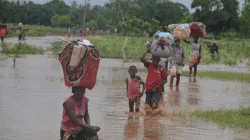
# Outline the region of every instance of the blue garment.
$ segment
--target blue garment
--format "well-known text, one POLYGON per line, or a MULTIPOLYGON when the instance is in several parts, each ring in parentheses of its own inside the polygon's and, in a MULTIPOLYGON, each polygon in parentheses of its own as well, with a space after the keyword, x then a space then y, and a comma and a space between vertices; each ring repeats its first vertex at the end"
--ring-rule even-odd
POLYGON ((170 45, 171 43, 171 46, 174 42, 174 39, 172 35, 168 32, 164 32, 158 31, 153 35, 155 37, 164 38, 168 39, 170 45))
POLYGON ((166 61, 162 61, 162 59, 159 63, 159 65, 163 66, 165 69, 166 65, 166 61))

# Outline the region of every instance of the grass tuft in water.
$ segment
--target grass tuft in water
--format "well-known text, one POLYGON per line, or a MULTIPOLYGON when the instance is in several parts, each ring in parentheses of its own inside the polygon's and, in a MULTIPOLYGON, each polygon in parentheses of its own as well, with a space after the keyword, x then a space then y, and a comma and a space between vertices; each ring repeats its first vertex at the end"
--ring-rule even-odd
POLYGON ((52 44, 52 48, 47 49, 50 51, 52 51, 53 54, 57 55, 58 54, 63 50, 64 46, 64 42, 62 41, 57 41, 53 43, 52 44))
POLYGON ((190 114, 192 115, 202 119, 204 119, 207 121, 212 121, 219 124, 219 125, 226 126, 241 128, 248 129, 250 128, 250 108, 244 108, 236 110, 229 109, 231 110, 213 110, 203 111, 199 110, 195 111, 192 113, 190 114))
POLYGON ((27 44, 23 44, 19 43, 12 46, 9 45, 5 43, 3 46, 3 53, 10 55, 10 54, 17 55, 32 54, 43 54, 45 51, 41 48, 37 48, 27 44))

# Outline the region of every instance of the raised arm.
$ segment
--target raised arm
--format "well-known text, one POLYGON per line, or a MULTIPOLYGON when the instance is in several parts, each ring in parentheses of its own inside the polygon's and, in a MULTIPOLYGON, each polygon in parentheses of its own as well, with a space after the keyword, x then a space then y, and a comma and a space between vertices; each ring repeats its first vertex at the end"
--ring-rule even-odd
POLYGON ((140 61, 145 64, 145 63, 149 62, 145 59, 145 57, 148 52, 148 48, 145 53, 140 57, 140 61))
POLYGON ((184 40, 185 43, 190 44, 192 43, 188 40, 184 40))
POLYGON ((140 80, 140 83, 143 87, 143 89, 141 93, 140 93, 142 97, 145 91, 145 84, 142 80, 140 76, 138 76, 137 79, 140 80))

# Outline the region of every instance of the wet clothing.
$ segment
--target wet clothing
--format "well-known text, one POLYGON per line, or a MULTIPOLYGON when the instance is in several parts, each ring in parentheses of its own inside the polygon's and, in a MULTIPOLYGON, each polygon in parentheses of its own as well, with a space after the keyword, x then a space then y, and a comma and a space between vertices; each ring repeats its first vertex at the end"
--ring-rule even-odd
MULTIPOLYGON (((154 64, 150 62, 146 62, 145 64, 144 62, 144 65, 147 69, 148 72, 146 82, 146 91, 149 91, 156 86, 162 84, 164 78, 167 77, 167 72, 163 66, 158 65, 154 66, 154 64)), ((160 92, 162 92, 162 87, 158 87, 160 88, 156 89, 160 92)))
POLYGON ((145 103, 151 106, 152 106, 153 101, 154 102, 158 104, 157 105, 159 104, 162 94, 162 93, 158 91, 154 92, 150 91, 146 91, 146 98, 145 103))
MULTIPOLYGON (((74 124, 70 119, 65 109, 64 107, 62 117, 60 134, 61 138, 61 140, 88 140, 92 138, 93 137, 97 137, 98 140, 98 138, 97 133, 93 132, 89 130, 83 129, 79 126, 74 124)), ((81 105, 77 105, 77 104, 72 97, 70 97, 66 99, 65 102, 68 102, 72 104, 74 108, 75 114, 76 112, 76 117, 79 121, 83 121, 85 115, 87 115, 86 112, 88 102, 88 98, 84 97, 83 97, 81 105)))
POLYGON ((130 99, 134 99, 139 96, 140 96, 140 84, 141 80, 134 79, 128 78, 128 98, 130 99))
MULTIPOLYGON (((67 113, 64 107, 63 110, 61 125, 61 130, 62 130, 67 133, 70 134, 76 134, 82 130, 83 129, 79 126, 74 124, 70 119, 70 118, 67 113)), ((76 112, 76 117, 79 121, 83 121, 85 115, 86 109, 88 103, 88 99, 85 97, 83 97, 81 105, 79 107, 77 104, 73 99, 74 98, 70 97, 64 102, 68 102, 72 104, 74 108, 75 114, 76 112)))
POLYGON ((82 130, 76 134, 74 135, 70 135, 66 133, 64 133, 66 132, 62 130, 60 131, 60 135, 61 139, 59 140, 90 140, 92 138, 95 140, 98 140, 98 136, 97 133, 92 132, 87 130, 82 130), (95 136, 95 139, 94 138, 95 136))
POLYGON ((177 57, 182 59, 182 60, 181 62, 177 64, 175 61, 176 60, 171 60, 169 65, 169 69, 171 73, 174 72, 176 74, 180 74, 180 75, 182 74, 183 64, 184 63, 183 60, 184 52, 184 48, 180 46, 179 47, 175 47, 175 49, 177 57))

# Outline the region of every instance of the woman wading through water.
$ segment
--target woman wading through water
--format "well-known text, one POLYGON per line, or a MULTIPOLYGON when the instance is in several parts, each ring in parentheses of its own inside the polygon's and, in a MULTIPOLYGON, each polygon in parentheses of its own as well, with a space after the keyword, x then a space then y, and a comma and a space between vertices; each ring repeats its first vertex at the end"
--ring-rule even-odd
POLYGON ((91 126, 90 123, 90 119, 88 111, 88 100, 85 96, 85 88, 81 87, 72 87, 72 91, 73 95, 66 99, 64 103, 63 104, 63 113, 62 117, 60 134, 61 138, 60 140, 98 140, 97 132, 101 129, 97 126, 91 126))
POLYGON ((194 67, 194 77, 196 77, 197 71, 197 67, 200 62, 201 56, 201 43, 199 41, 199 37, 193 37, 193 41, 184 40, 185 43, 190 44, 192 48, 191 47, 192 52, 191 50, 191 55, 189 61, 189 66, 190 74, 189 76, 193 75, 192 74, 192 70, 194 67))

